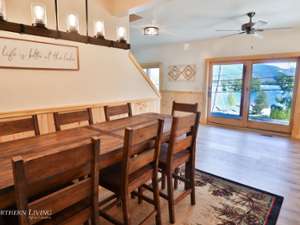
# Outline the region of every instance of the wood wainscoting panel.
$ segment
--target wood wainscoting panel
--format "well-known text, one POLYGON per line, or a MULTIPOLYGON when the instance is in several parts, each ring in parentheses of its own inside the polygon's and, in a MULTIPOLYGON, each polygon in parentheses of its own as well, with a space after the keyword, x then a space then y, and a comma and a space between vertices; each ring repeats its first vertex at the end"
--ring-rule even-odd
MULTIPOLYGON (((104 107, 106 105, 118 105, 123 104, 127 102, 131 102, 132 106, 132 110, 134 115, 148 112, 160 112, 160 98, 152 98, 150 99, 143 99, 128 101, 119 101, 86 105, 79 106, 63 107, 56 108, 31 110, 14 112, 0 113, 0 122, 3 121, 12 120, 15 118, 23 118, 27 117, 31 115, 37 114, 38 118, 38 122, 41 136, 43 134, 51 133, 56 131, 55 129, 53 113, 57 112, 76 111, 85 108, 92 108, 93 121, 96 123, 105 122, 104 107)), ((32 136, 32 133, 28 132, 17 134, 1 137, 0 138, 0 143, 2 142, 11 141, 16 139, 28 137, 32 136)), ((68 125, 68 129, 69 128, 88 125, 82 122, 68 125)))
MULTIPOLYGON (((193 103, 198 103, 200 112, 204 112, 203 103, 204 101, 203 96, 203 92, 191 92, 179 91, 175 91, 163 90, 165 91, 161 91, 161 113, 170 114, 171 114, 172 106, 172 102, 174 101, 182 103, 190 103, 195 104, 193 103)), ((201 123, 205 122, 204 121, 201 115, 201 123)))

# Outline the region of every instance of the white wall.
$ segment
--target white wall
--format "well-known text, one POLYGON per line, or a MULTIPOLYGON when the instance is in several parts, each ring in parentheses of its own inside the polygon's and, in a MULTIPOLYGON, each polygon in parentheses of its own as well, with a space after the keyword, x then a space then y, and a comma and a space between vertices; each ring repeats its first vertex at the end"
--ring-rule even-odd
POLYGON ((184 43, 180 43, 157 46, 146 46, 134 47, 133 50, 134 54, 141 63, 161 62, 163 65, 163 90, 188 91, 204 91, 205 65, 205 59, 208 58, 245 55, 250 55, 276 53, 296 52, 300 52, 300 30, 295 30, 291 31, 283 31, 265 32, 262 40, 251 36, 241 36, 224 39, 217 39, 201 41, 194 41, 189 43, 190 45, 189 50, 184 50, 184 43), (169 81, 167 74, 169 65, 176 65, 179 64, 197 64, 197 70, 196 81, 192 82, 188 81, 169 81))
MULTIPOLYGON (((38 109, 67 106, 72 105, 91 104, 105 102, 141 99, 148 98, 155 98, 156 95, 129 59, 128 54, 130 52, 124 50, 66 41, 17 34, 0 31, 0 36, 43 41, 51 43, 65 44, 74 45, 79 47, 80 67, 80 71, 54 71, 30 70, 0 69, 0 112, 6 112, 24 110, 38 109)), ((20 22, 30 24, 30 1, 9 0, 7 14, 10 21, 20 22)), ((103 10, 96 0, 92 0, 96 4, 90 6, 93 13, 90 17, 105 16, 107 24, 116 25, 117 23, 115 18, 103 13, 103 10)), ((75 7, 81 0, 72 1, 72 6, 69 0, 59 0, 65 4, 65 7, 75 7)), ((54 20, 51 16, 51 9, 48 12, 49 28, 54 26, 54 20)), ((115 31, 114 27, 110 32, 108 36, 113 36, 115 31)), ((46 2, 47 8, 51 8, 50 0, 46 2)))

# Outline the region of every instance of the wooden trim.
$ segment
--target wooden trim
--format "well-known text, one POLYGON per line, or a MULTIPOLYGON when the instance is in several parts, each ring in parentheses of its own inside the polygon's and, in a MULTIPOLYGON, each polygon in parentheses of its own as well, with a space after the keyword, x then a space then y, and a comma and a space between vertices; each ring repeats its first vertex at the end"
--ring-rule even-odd
POLYGON ((33 26, 10 22, 3 20, 4 21, 0 21, 0 30, 16 33, 42 37, 59 39, 83 43, 88 43, 90 44, 103 46, 129 50, 131 45, 126 42, 122 42, 110 40, 106 40, 106 39, 99 41, 99 39, 77 33, 73 33, 56 30, 46 28, 42 28, 33 26))
POLYGON ((300 133, 299 126, 299 119, 298 115, 299 113, 299 109, 298 111, 300 104, 299 106, 300 100, 300 83, 299 85, 300 79, 300 56, 297 61, 297 72, 296 70, 297 75, 295 80, 295 84, 293 96, 292 108, 291 117, 292 117, 290 122, 291 130, 291 136, 294 138, 299 138, 300 133))
POLYGON ((255 128, 241 127, 235 126, 231 124, 222 124, 218 123, 208 122, 206 125, 216 127, 214 126, 226 128, 231 128, 242 131, 254 131, 260 133, 258 134, 267 135, 273 135, 286 137, 290 137, 290 134, 286 133, 277 132, 271 131, 260 129, 255 128))
POLYGON ((119 101, 95 103, 93 104, 75 105, 63 106, 59 107, 45 108, 38 109, 24 110, 16 111, 4 112, 0 112, 0 119, 18 117, 26 116, 30 116, 36 114, 52 113, 57 112, 63 111, 65 112, 70 111, 74 111, 89 108, 103 107, 106 105, 114 105, 125 104, 129 102, 133 103, 137 103, 150 102, 158 100, 158 98, 146 98, 142 99, 126 100, 119 101))
POLYGON ((291 52, 287 53, 282 53, 264 54, 258 55, 240 56, 223 57, 209 58, 205 59, 206 63, 224 63, 232 61, 237 61, 237 62, 241 61, 245 61, 264 60, 269 60, 281 58, 282 59, 296 58, 300 57, 300 52, 291 52))
POLYGON ((145 73, 143 70, 143 69, 134 56, 130 51, 129 54, 129 58, 131 61, 135 66, 143 77, 147 82, 152 89, 159 98, 161 97, 160 93, 159 91, 153 83, 145 73))
POLYGON ((175 93, 173 92, 177 93, 181 93, 194 94, 201 94, 204 92, 200 91, 185 91, 171 90, 161 90, 161 92, 175 93))

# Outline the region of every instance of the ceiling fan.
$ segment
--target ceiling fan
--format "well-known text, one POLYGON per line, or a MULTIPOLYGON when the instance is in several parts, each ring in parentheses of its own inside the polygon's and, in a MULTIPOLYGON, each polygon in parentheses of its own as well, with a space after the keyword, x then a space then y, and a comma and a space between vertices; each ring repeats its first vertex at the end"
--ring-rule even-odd
POLYGON ((246 34, 247 35, 254 35, 258 37, 260 37, 259 33, 269 30, 289 30, 293 28, 291 27, 286 27, 268 28, 259 28, 259 26, 263 26, 268 24, 268 22, 263 20, 259 20, 255 22, 254 21, 253 19, 256 14, 255 12, 250 12, 246 14, 249 18, 249 22, 244 24, 242 24, 241 29, 237 30, 233 30, 227 29, 215 30, 220 32, 229 31, 234 31, 239 33, 236 33, 224 36, 224 38, 227 37, 233 36, 246 34))

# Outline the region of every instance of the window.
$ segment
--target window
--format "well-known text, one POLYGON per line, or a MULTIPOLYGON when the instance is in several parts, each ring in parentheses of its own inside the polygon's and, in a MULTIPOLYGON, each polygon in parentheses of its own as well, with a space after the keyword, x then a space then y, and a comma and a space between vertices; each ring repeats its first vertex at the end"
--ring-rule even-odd
POLYGON ((209 100, 208 111, 209 109, 208 121, 214 123, 230 125, 288 133, 291 131, 293 111, 294 93, 296 84, 297 70, 299 59, 295 58, 272 59, 256 59, 254 60, 248 59, 236 61, 225 60, 213 62, 210 62, 210 83, 208 96, 209 100))
POLYGON ((157 67, 144 67, 144 71, 148 76, 153 83, 159 91, 160 89, 160 68, 159 66, 157 67))

